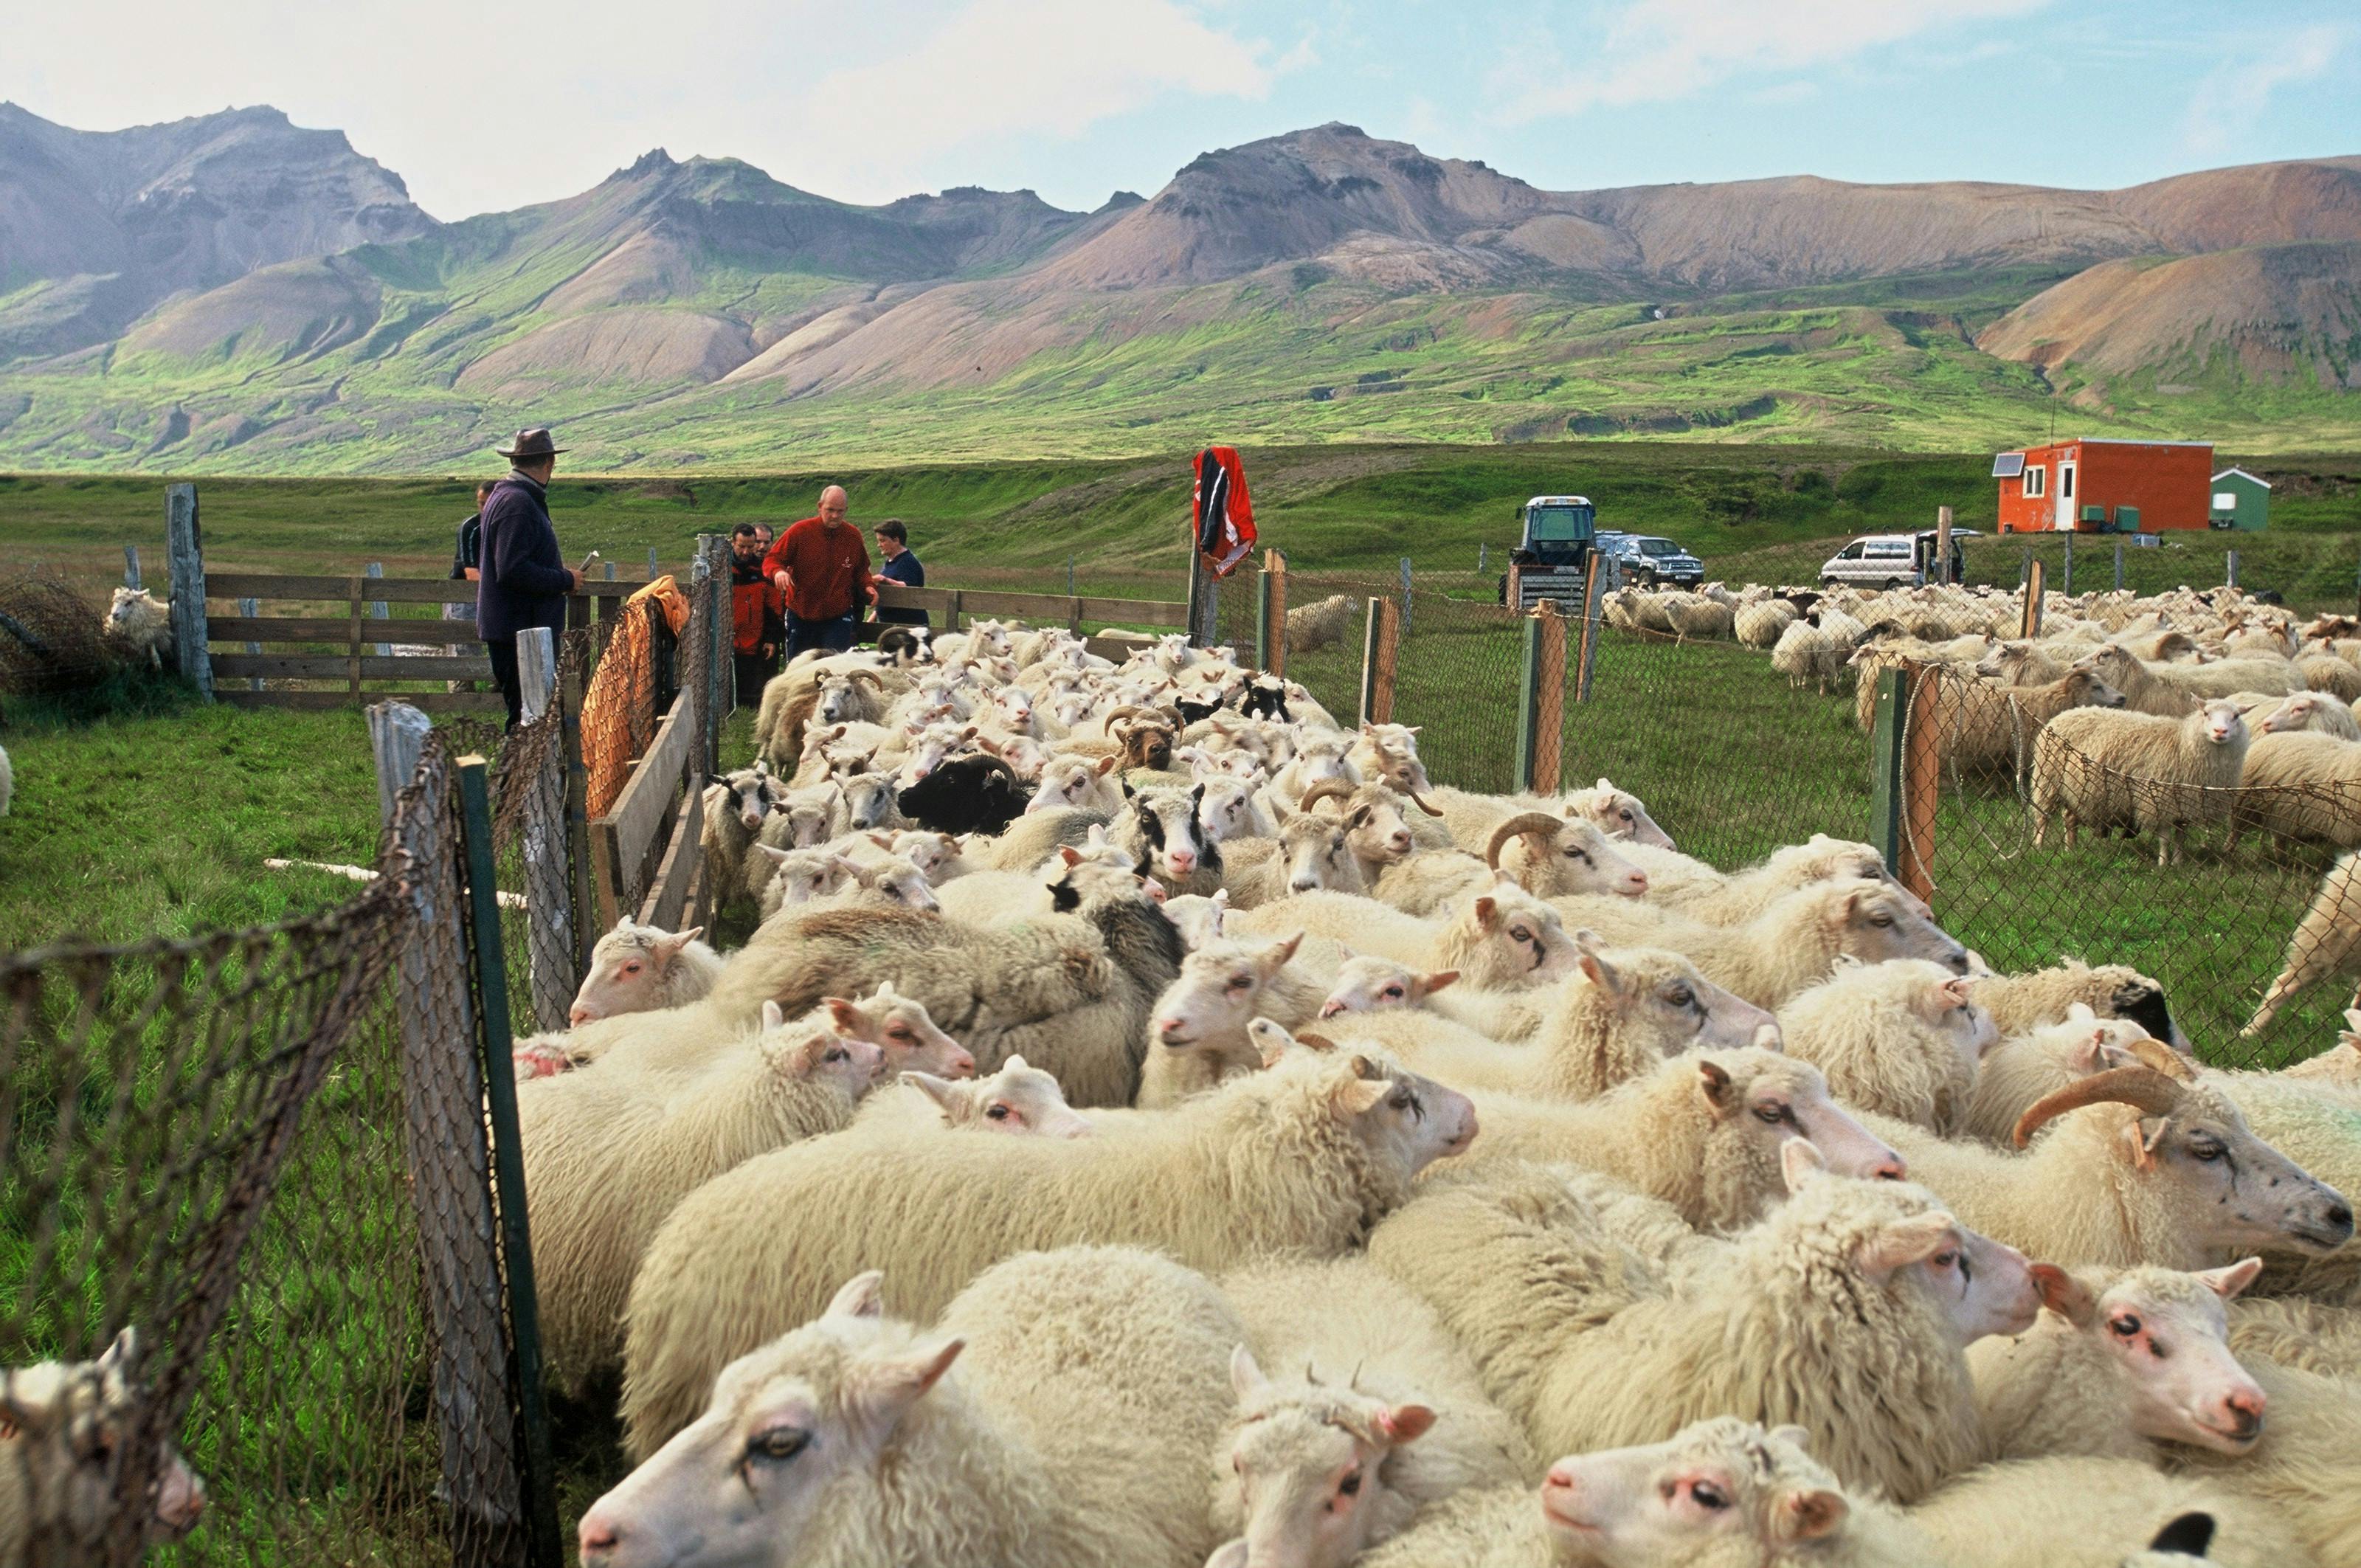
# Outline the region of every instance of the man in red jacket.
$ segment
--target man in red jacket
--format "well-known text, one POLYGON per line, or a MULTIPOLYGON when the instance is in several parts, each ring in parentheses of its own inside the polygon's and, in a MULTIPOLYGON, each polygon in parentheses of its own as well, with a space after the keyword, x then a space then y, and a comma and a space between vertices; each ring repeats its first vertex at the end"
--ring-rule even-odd
POLYGON ((756 523, 741 522, 733 530, 731 568, 734 683, 738 707, 758 707, 764 684, 777 669, 779 649, 784 641, 784 600, 776 586, 763 570, 768 532, 756 523))
POLYGON ((763 565, 786 602, 786 656, 790 662, 807 648, 842 652, 851 647, 860 606, 876 601, 866 551, 858 530, 848 524, 849 499, 843 488, 830 485, 820 493, 818 514, 791 524, 767 554, 763 565))

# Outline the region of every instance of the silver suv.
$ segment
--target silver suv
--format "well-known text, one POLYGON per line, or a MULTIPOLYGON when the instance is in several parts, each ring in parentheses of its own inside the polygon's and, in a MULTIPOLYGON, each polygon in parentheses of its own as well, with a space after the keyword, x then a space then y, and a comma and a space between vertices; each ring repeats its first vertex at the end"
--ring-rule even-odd
POLYGON ((1843 585, 1881 588, 1921 586, 1924 581, 1912 535, 1867 536, 1855 540, 1823 564, 1819 582, 1824 588, 1843 585))
POLYGON ((1613 559, 1623 580, 1643 587, 1669 586, 1693 590, 1704 581, 1703 563, 1666 538, 1603 532, 1597 536, 1596 548, 1613 559))

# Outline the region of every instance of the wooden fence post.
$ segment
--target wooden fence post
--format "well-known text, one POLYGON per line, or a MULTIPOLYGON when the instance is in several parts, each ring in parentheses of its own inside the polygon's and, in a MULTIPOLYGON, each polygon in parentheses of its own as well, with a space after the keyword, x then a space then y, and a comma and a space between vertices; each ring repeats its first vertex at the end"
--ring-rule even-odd
POLYGON ((2020 636, 2027 640, 2037 639, 2040 635, 2044 606, 2046 570, 2045 564, 2037 559, 2030 561, 2027 567, 2024 591, 2024 604, 2020 636))
POLYGON ((1953 524, 1953 510, 1948 506, 1939 506, 1938 510, 1935 546, 1936 550, 1937 581, 1946 584, 1950 583, 1951 535, 1953 524))
MULTIPOLYGON (((456 762, 469 905, 470 963, 481 1005, 478 1036, 491 1136, 494 1185, 498 1193, 505 1294, 523 1435, 522 1498, 528 1530, 528 1561, 537 1568, 563 1568, 566 1555, 557 1516, 550 1424, 543 1380, 541 1337, 519 1124, 503 935, 499 905, 486 759, 470 754, 456 762)), ((545 648, 550 633, 541 628, 540 637, 545 648)))
POLYGON ((565 827, 572 896, 572 927, 576 948, 576 968, 579 973, 588 974, 598 933, 587 808, 587 770, 582 757, 580 717, 585 695, 585 678, 580 669, 566 672, 561 686, 561 741, 565 769, 565 827))
POLYGON ((1521 792, 1554 793, 1558 789, 1562 758, 1566 640, 1565 621, 1552 601, 1544 601, 1522 620, 1522 661, 1514 786, 1521 792))
POLYGON ((124 585, 136 592, 143 587, 139 553, 137 544, 126 543, 123 547, 126 564, 124 585))
MULTIPOLYGON (((577 984, 565 809, 565 755, 562 733, 552 773, 537 772, 512 784, 525 792, 522 823, 528 899, 528 923, 535 937, 526 951, 534 1017, 542 1029, 566 1028, 577 984)), ((557 696, 555 636, 549 628, 530 628, 516 633, 522 723, 532 725, 545 716, 557 696)))
POLYGON ((1373 594, 1368 600, 1359 717, 1362 723, 1385 723, 1392 721, 1400 610, 1391 599, 1373 594))
POLYGON ((210 659, 205 581, 196 485, 181 482, 167 488, 167 525, 171 600, 171 622, 177 674, 193 685, 206 701, 212 700, 214 690, 210 659))
POLYGON ((412 915, 398 959, 397 1003, 411 1195, 417 1220, 434 1345, 433 1401, 441 1417, 441 1493, 452 1513, 454 1563, 498 1562, 519 1524, 520 1487, 511 1444, 508 1358, 495 1220, 480 1109, 485 1092, 459 922, 459 848, 449 830, 451 780, 442 773, 420 778, 419 765, 432 725, 423 712, 390 700, 368 709, 383 816, 390 820, 401 791, 418 779, 424 788, 410 846, 417 856, 406 869, 412 915))
POLYGON ((660 564, 658 549, 654 544, 648 546, 646 576, 651 582, 660 575, 660 564))
MULTIPOLYGON (((370 600, 368 606, 368 618, 382 621, 390 619, 389 603, 383 599, 370 600)), ((385 576, 382 563, 371 562, 365 566, 365 576, 371 579, 381 579, 385 576)), ((390 643, 380 641, 371 644, 373 657, 387 658, 391 656, 390 643)))
POLYGON ((1283 553, 1274 548, 1265 551, 1265 609, 1269 626, 1268 655, 1261 666, 1271 674, 1284 677, 1287 666, 1288 643, 1286 623, 1289 606, 1288 565, 1283 553))

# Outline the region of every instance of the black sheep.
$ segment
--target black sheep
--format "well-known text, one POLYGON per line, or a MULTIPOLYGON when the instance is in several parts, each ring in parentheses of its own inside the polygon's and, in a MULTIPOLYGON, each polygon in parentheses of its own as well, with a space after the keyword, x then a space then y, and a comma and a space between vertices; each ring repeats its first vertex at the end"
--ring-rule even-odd
POLYGON ((972 755, 950 760, 916 784, 899 792, 895 801, 903 815, 928 829, 956 834, 975 831, 995 836, 1026 809, 1029 794, 1005 762, 991 756, 972 755))

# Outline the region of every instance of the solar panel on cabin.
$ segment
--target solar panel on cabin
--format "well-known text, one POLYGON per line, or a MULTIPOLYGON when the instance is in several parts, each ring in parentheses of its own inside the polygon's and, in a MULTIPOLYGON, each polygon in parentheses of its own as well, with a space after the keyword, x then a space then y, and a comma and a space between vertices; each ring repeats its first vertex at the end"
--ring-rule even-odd
POLYGON ((2025 455, 2020 452, 1998 454, 1994 458, 1992 473, 1993 477, 2016 477, 2022 475, 2025 466, 2025 455))

